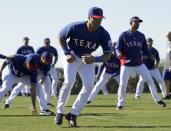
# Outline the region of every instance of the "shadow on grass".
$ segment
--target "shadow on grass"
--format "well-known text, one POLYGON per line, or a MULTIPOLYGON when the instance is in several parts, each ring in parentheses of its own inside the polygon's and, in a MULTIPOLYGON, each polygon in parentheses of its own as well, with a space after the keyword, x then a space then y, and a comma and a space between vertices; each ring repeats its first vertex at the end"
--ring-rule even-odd
MULTIPOLYGON (((20 115, 16 114, 14 115, 10 114, 12 115, 0 115, 0 117, 50 117, 46 115, 30 115, 32 114, 28 115, 30 114, 26 115, 20 115)), ((56 115, 49 115, 54 117, 56 115)))
MULTIPOLYGON (((91 104, 93 105, 89 104, 85 106, 86 108, 89 107, 87 108, 91 107, 89 108, 94 107, 116 107, 116 105, 95 105, 91 104)), ((71 106, 65 106, 68 107, 73 107, 71 106)))
MULTIPOLYGON (((79 126, 76 128, 145 128, 143 129, 147 128, 145 129, 156 128, 171 128, 171 126, 79 126)), ((74 128, 72 127, 68 126, 70 127, 61 127, 64 128, 74 128)))

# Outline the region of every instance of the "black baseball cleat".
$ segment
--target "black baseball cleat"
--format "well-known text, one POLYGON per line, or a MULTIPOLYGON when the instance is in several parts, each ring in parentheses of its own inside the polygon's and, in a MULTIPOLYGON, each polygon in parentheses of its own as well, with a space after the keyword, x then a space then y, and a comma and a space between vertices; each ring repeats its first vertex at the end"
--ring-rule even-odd
POLYGON ((118 106, 117 105, 116 110, 122 110, 123 108, 123 106, 118 106))
POLYGON ((63 118, 63 114, 59 113, 57 113, 55 117, 54 123, 59 126, 62 125, 63 118))
POLYGON ((160 102, 157 102, 160 106, 162 108, 166 107, 166 104, 162 101, 158 101, 160 102))
POLYGON ((54 107, 54 105, 50 103, 47 103, 48 106, 54 107))
POLYGON ((166 100, 171 99, 171 95, 169 94, 164 97, 162 99, 166 100))
POLYGON ((44 115, 49 116, 50 115, 54 115, 54 112, 53 112, 48 109, 46 110, 42 110, 40 113, 40 115, 44 115))
POLYGON ((68 121, 72 128, 73 127, 77 127, 77 123, 76 120, 77 116, 70 113, 69 112, 66 116, 65 114, 65 119, 68 121))
POLYGON ((89 104, 92 102, 90 101, 85 102, 88 104, 89 104))
POLYGON ((4 107, 4 109, 9 108, 11 106, 9 104, 5 104, 4 107))

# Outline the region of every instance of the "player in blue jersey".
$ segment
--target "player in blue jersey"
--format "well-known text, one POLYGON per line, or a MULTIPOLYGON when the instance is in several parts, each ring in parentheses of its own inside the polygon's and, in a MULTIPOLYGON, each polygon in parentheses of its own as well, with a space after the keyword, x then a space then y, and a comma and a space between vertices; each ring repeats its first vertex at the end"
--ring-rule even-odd
MULTIPOLYGON (((41 56, 41 60, 38 73, 38 78, 40 83, 42 84, 43 92, 45 99, 47 105, 47 97, 48 97, 50 96, 46 93, 47 92, 43 90, 48 89, 50 89, 45 87, 50 87, 51 83, 50 85, 51 82, 50 81, 49 73, 51 66, 52 58, 51 53, 47 52, 44 52, 41 56), (48 60, 48 64, 44 64, 43 60, 45 59, 48 60)), ((24 85, 24 84, 20 82, 12 91, 11 94, 7 100, 6 98, 6 104, 5 102, 4 108, 9 108, 13 102, 16 97, 22 89, 22 88, 24 85)), ((47 113, 42 111, 40 114, 42 115, 47 114, 47 113)))
POLYGON ((107 82, 108 82, 109 78, 113 78, 114 79, 119 83, 120 66, 120 62, 117 56, 116 55, 115 51, 113 51, 112 56, 111 54, 110 60, 104 63, 103 62, 103 67, 104 67, 102 71, 102 73, 99 80, 94 87, 87 101, 87 104, 89 104, 97 95, 101 88, 103 88, 103 85, 104 87, 107 82))
MULTIPOLYGON (((161 90, 162 94, 164 98, 168 98, 168 93, 167 95, 166 89, 163 78, 162 78, 158 68, 157 68, 160 61, 159 53, 158 52, 152 45, 153 45, 153 41, 152 38, 148 38, 147 41, 148 46, 148 50, 150 54, 151 57, 150 57, 144 53, 143 54, 143 59, 144 63, 149 71, 151 75, 158 83, 161 90)), ((144 84, 145 80, 141 77, 143 76, 139 76, 139 80, 137 86, 135 96, 135 98, 140 98, 143 92, 144 88, 144 84)))
POLYGON ((168 31, 166 35, 168 42, 168 46, 165 57, 165 64, 163 72, 163 76, 166 87, 166 89, 168 96, 167 95, 166 99, 170 99, 171 97, 170 93, 169 95, 170 91, 171 79, 171 31, 169 31, 169 33, 168 31))
MULTIPOLYGON (((31 91, 32 107, 32 111, 33 115, 36 114, 37 114, 35 97, 36 99, 36 92, 39 99, 38 99, 40 102, 41 112, 40 114, 50 115, 54 113, 50 111, 44 98, 43 92, 42 89, 41 84, 37 81, 38 71, 41 66, 41 64, 47 65, 48 67, 48 59, 42 55, 42 57, 36 54, 32 53, 32 54, 26 56, 20 55, 15 55, 8 63, 6 67, 2 70, 1 68, 1 71, 3 71, 2 76, 2 78, 3 82, 2 87, 0 90, 0 101, 1 101, 5 94, 12 88, 13 84, 19 83, 20 82, 24 84, 25 85, 31 85, 31 91)), ((50 70, 50 66, 49 64, 49 68, 50 70)))
POLYGON ((77 98, 72 106, 70 113, 68 113, 65 117, 69 122, 70 126, 76 127, 77 125, 76 119, 80 112, 84 107, 91 91, 94 86, 95 77, 94 62, 105 62, 109 60, 112 48, 111 47, 111 39, 109 34, 101 25, 102 19, 104 18, 102 9, 97 7, 93 7, 89 10, 88 17, 88 21, 78 22, 72 23, 66 26, 60 31, 59 36, 59 43, 63 50, 64 54, 63 62, 64 66, 64 82, 61 88, 57 105, 57 114, 55 118, 55 124, 60 125, 62 124, 62 119, 64 114, 64 110, 71 92, 71 90, 75 82, 77 72, 78 72, 82 80, 83 84, 83 86, 77 97, 77 98), (92 56, 91 53, 95 51, 99 46, 101 46, 103 50, 103 55, 99 56, 92 56))
POLYGON ((47 88, 51 88, 52 91, 50 91, 49 89, 45 91, 49 91, 45 93, 48 94, 49 94, 47 98, 47 101, 49 105, 52 105, 50 101, 51 94, 50 93, 52 92, 52 96, 57 96, 58 79, 58 72, 55 67, 55 65, 58 59, 58 54, 56 48, 54 48, 54 47, 50 45, 50 40, 49 38, 45 38, 44 41, 44 46, 40 47, 37 51, 38 54, 42 54, 43 52, 47 51, 51 53, 54 59, 52 63, 52 64, 49 74, 50 72, 50 75, 52 79, 52 83, 51 87, 47 87, 47 88))
POLYGON ((28 37, 24 37, 23 40, 24 45, 23 45, 20 47, 18 49, 16 53, 17 54, 27 55, 31 53, 34 53, 34 48, 33 47, 29 45, 29 38, 28 37))
POLYGON ((135 72, 143 77, 144 80, 148 83, 150 90, 155 102, 159 104, 161 107, 165 107, 166 105, 161 99, 157 92, 154 82, 148 70, 144 64, 143 65, 142 52, 143 52, 147 54, 150 58, 150 55, 147 48, 147 44, 146 39, 144 34, 138 31, 139 26, 141 22, 144 22, 141 19, 136 16, 130 19, 130 24, 131 28, 128 30, 122 33, 121 34, 117 43, 116 48, 116 52, 118 56, 120 59, 121 65, 120 78, 120 82, 118 92, 118 101, 116 109, 119 110, 121 110, 125 104, 126 98, 126 93, 127 85, 130 75, 134 72, 135 72))
MULTIPOLYGON (((24 37, 23 40, 24 45, 23 45, 17 49, 16 54, 29 55, 27 54, 34 53, 34 48, 33 47, 29 45, 29 38, 28 37, 24 37)), ((21 92, 23 96, 29 96, 30 94, 30 88, 26 86, 24 86, 24 89, 23 87, 21 92)))

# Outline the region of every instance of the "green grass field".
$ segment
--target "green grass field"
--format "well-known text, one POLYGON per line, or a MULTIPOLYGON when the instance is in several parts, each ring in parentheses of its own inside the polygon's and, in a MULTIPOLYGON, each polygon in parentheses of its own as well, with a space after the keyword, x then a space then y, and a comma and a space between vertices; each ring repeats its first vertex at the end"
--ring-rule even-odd
MULTIPOLYGON (((1 102, 0 115, 0 131, 58 131, 56 130, 65 131, 114 131, 112 130, 119 131, 145 131, 143 130, 150 131, 171 131, 171 100, 166 100, 167 106, 165 109, 160 109, 159 105, 155 104, 150 94, 144 94, 142 98, 138 100, 134 99, 134 94, 128 94, 127 101, 126 105, 123 110, 119 111, 115 110, 115 107, 117 100, 116 94, 107 96, 99 95, 91 104, 86 106, 79 117, 78 117, 77 121, 79 128, 71 128, 68 124, 65 118, 62 126, 58 127, 54 124, 54 116, 31 116, 31 109, 30 105, 31 101, 29 97, 17 97, 12 106, 8 109, 3 109, 3 105, 5 101, 5 99, 1 102)), ((76 96, 72 95, 66 108, 66 113, 70 110, 72 103, 75 100, 76 96)), ((55 106, 51 108, 52 111, 56 111, 56 100, 54 96, 52 102, 55 106)))

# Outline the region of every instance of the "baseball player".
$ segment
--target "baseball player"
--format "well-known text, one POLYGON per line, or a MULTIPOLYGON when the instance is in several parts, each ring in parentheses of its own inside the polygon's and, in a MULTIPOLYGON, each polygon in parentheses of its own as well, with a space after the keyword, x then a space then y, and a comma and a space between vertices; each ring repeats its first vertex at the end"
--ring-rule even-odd
MULTIPOLYGON (((50 87, 51 84, 49 75, 48 74, 49 71, 51 67, 51 64, 50 66, 52 58, 51 53, 47 52, 44 52, 41 57, 41 60, 38 74, 38 78, 40 83, 42 84, 44 95, 46 103, 49 103, 46 100, 50 98, 48 98, 49 96, 44 90, 49 89, 51 88, 47 88, 45 87, 50 87), (43 60, 45 59, 48 60, 48 64, 44 64, 43 60)), ((16 97, 22 89, 23 84, 24 85, 23 83, 19 83, 12 91, 11 94, 7 100, 6 98, 6 104, 5 102, 4 108, 9 108, 10 106, 13 102, 16 97)), ((41 115, 45 115, 45 113, 43 112, 40 113, 41 115)), ((48 92, 50 92, 49 90, 48 92)))
POLYGON ((65 117, 68 121, 69 123, 72 127, 76 127, 77 125, 76 119, 80 112, 84 107, 88 98, 89 94, 91 93, 92 89, 94 86, 95 77, 94 62, 105 62, 109 60, 112 48, 111 47, 111 39, 109 34, 101 25, 102 19, 104 18, 102 9, 97 7, 93 7, 89 10, 88 17, 88 21, 78 22, 72 23, 64 27, 59 34, 59 43, 62 48, 65 55, 63 60, 64 66, 64 82, 60 90, 59 97, 57 105, 57 113, 55 119, 55 124, 60 125, 62 124, 62 119, 64 114, 64 110, 69 98, 71 91, 72 88, 75 82, 77 72, 78 72, 82 80, 83 84, 83 86, 77 97, 77 98, 72 106, 71 112, 66 115, 65 117), (91 53, 96 50, 99 46, 101 46, 103 50, 103 55, 99 56, 92 56, 91 53))
MULTIPOLYGON (((103 64, 100 66, 100 70, 98 65, 95 65, 95 84, 98 82, 102 73, 104 68, 104 64, 103 64)), ((102 88, 101 86, 101 90, 103 94, 104 95, 108 95, 109 94, 107 89, 105 84, 102 88)))
POLYGON ((52 96, 57 96, 58 79, 58 73, 54 66, 55 66, 56 63, 58 59, 58 54, 56 48, 54 48, 54 47, 50 45, 50 40, 49 38, 45 38, 44 41, 44 46, 40 47, 37 51, 38 54, 41 54, 46 51, 50 52, 54 58, 54 61, 53 62, 49 73, 52 79, 52 83, 51 87, 45 87, 47 88, 51 88, 52 92, 49 90, 49 89, 45 91, 50 91, 50 92, 45 93, 50 95, 49 98, 50 99, 46 101, 48 101, 48 105, 52 105, 50 101, 51 96, 52 93, 52 96))
MULTIPOLYGON (((29 38, 28 37, 24 37, 23 40, 24 45, 23 45, 17 49, 17 50, 16 54, 29 55, 27 54, 34 53, 34 48, 33 47, 29 45, 29 38)), ((30 87, 24 86, 24 88, 20 88, 23 90, 21 92, 23 96, 29 96, 30 94, 30 87)))
MULTIPOLYGON (((44 98, 44 94, 43 94, 41 86, 39 82, 37 82, 38 70, 40 66, 40 63, 44 63, 46 65, 48 62, 49 61, 43 58, 45 57, 41 57, 38 55, 33 53, 26 56, 20 55, 16 55, 12 58, 11 59, 8 64, 4 69, 2 74, 2 78, 3 82, 2 87, 0 90, 0 101, 1 101, 5 94, 12 88, 13 84, 22 82, 25 85, 30 85, 31 83, 31 93, 32 107, 32 111, 33 115, 37 114, 36 105, 36 99, 35 101, 36 94, 37 92, 38 99, 40 104, 41 112, 40 114, 49 115, 54 114, 48 108, 48 106, 44 98)), ((49 68, 50 70, 50 67, 49 68)))
MULTIPOLYGON (((166 89, 163 78, 162 78, 158 68, 157 68, 160 61, 159 53, 158 52, 152 45, 153 45, 153 41, 152 38, 148 38, 147 41, 148 46, 148 50, 150 54, 151 57, 150 57, 144 53, 143 54, 143 59, 144 63, 149 71, 151 75, 158 83, 161 90, 162 94, 164 98, 167 98, 168 94, 166 93, 166 89)), ((143 92, 144 86, 144 82, 145 82, 143 78, 142 77, 141 75, 139 78, 139 79, 136 90, 135 97, 136 98, 140 98, 143 92)))
POLYGON ((112 56, 111 54, 110 60, 104 63, 103 62, 103 67, 104 67, 101 75, 99 80, 94 87, 88 99, 87 104, 91 103, 92 100, 95 99, 95 98, 102 87, 105 86, 105 85, 108 81, 110 77, 113 78, 119 83, 120 66, 120 62, 116 55, 116 54, 113 50, 112 56))
POLYGON ((166 87, 166 91, 168 95, 166 95, 168 96, 164 98, 166 99, 170 99, 171 97, 170 93, 169 95, 170 91, 168 90, 170 90, 171 80, 171 31, 169 31, 169 33, 168 31, 166 35, 168 42, 168 48, 166 52, 165 60, 165 64, 163 72, 163 76, 166 87))
POLYGON ((118 56, 120 59, 121 65, 120 78, 120 82, 118 92, 118 101, 116 109, 119 110, 121 110, 125 104, 126 98, 126 93, 127 85, 129 78, 132 73, 132 72, 136 72, 137 74, 141 75, 144 80, 148 83, 150 90, 155 102, 159 104, 161 107, 165 107, 166 105, 161 99, 157 92, 154 82, 148 70, 144 64, 143 65, 142 52, 143 52, 147 54, 150 58, 150 55, 147 48, 147 44, 146 39, 143 33, 139 32, 138 29, 141 22, 143 22, 139 17, 135 16, 130 19, 130 23, 131 27, 130 29, 122 33, 121 34, 117 43, 116 48, 116 52, 118 56))

